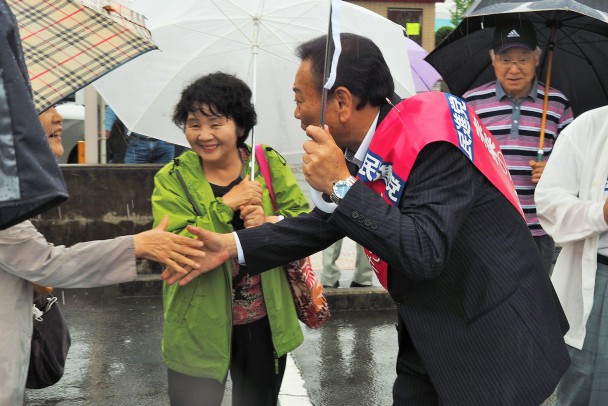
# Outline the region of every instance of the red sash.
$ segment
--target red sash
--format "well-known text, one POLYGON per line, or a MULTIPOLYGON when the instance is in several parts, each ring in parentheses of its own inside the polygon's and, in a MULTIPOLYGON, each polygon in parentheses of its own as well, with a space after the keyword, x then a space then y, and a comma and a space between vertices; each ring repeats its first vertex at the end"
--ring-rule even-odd
MULTIPOLYGON (((412 97, 403 101, 390 111, 375 132, 368 151, 357 177, 379 194, 390 204, 398 205, 402 197, 408 177, 419 153, 429 143, 440 141, 449 142, 456 146, 512 204, 523 215, 505 160, 498 144, 471 108, 461 99, 453 95, 439 92, 427 92, 412 97)), ((365 249, 368 258, 382 286, 387 287, 388 264, 370 251, 365 249)))

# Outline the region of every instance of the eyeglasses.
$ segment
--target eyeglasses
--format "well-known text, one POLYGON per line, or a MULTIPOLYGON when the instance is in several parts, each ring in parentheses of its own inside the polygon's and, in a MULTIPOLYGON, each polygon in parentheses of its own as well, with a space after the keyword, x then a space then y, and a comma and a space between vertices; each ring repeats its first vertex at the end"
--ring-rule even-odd
POLYGON ((501 67, 506 68, 510 68, 513 63, 520 69, 528 67, 534 64, 535 60, 531 57, 523 57, 517 60, 514 60, 498 56, 497 55, 496 60, 501 67))

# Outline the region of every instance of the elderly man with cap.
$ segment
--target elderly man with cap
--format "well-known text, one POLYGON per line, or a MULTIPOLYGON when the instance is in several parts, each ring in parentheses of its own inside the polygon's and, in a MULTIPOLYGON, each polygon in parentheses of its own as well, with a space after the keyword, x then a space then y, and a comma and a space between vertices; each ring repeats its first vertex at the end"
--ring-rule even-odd
MULTIPOLYGON (((534 191, 546 164, 535 160, 538 149, 545 92, 545 85, 536 79, 536 69, 539 64, 541 53, 533 25, 527 20, 521 19, 505 20, 498 24, 494 33, 490 56, 495 73, 496 80, 466 92, 463 97, 475 110, 477 114, 499 143, 505 158, 518 195, 520 204, 526 216, 526 221, 542 257, 546 271, 550 273, 554 251, 554 242, 541 227, 537 216, 534 198, 534 191)), ((550 88, 545 132, 544 155, 548 159, 558 134, 572 121, 573 116, 568 99, 558 90, 550 88)))

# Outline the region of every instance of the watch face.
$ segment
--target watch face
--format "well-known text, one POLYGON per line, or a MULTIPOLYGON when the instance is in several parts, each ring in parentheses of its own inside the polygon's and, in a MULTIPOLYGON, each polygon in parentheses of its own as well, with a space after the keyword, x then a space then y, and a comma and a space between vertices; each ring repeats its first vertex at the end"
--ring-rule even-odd
POLYGON ((344 198, 351 186, 354 184, 355 180, 353 177, 351 177, 345 180, 339 180, 334 184, 332 189, 332 193, 330 197, 334 203, 339 204, 340 200, 344 198))
POLYGON ((350 187, 350 186, 347 182, 343 181, 338 181, 340 182, 337 182, 334 188, 334 192, 338 197, 342 199, 346 194, 350 187))

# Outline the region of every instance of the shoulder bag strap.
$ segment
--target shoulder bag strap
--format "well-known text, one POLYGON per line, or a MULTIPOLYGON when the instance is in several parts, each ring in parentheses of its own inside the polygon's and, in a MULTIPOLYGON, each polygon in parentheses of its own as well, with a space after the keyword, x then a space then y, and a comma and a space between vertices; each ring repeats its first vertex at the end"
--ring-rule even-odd
POLYGON ((277 212, 277 206, 272 184, 272 180, 269 167, 268 161, 266 156, 262 144, 255 145, 255 156, 258 162, 259 167, 262 175, 264 179, 272 201, 274 211, 277 212))

